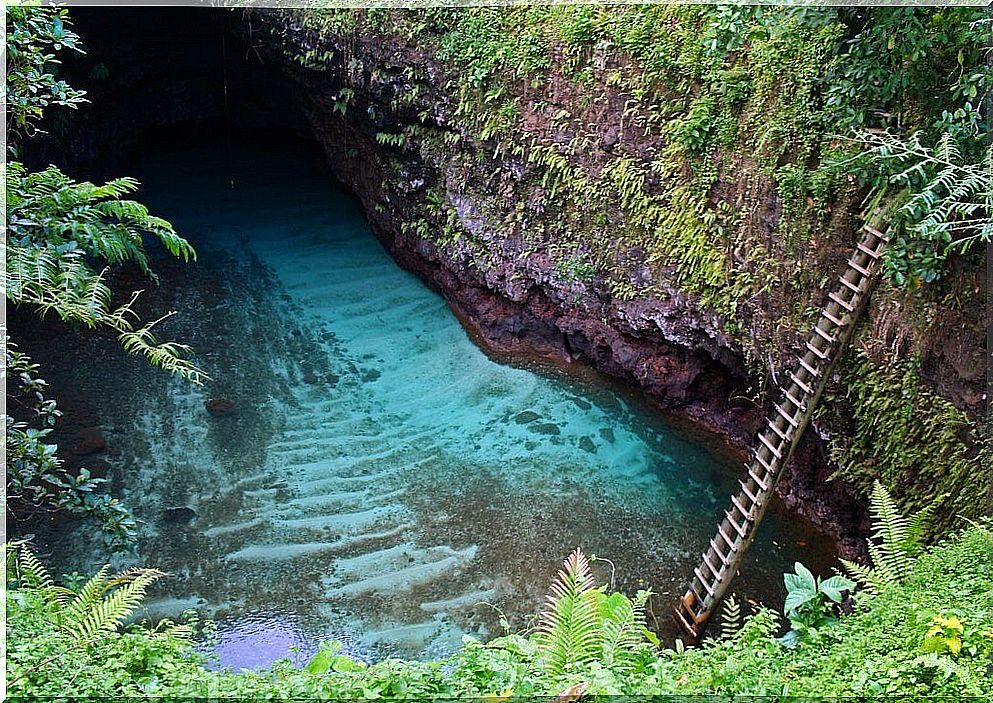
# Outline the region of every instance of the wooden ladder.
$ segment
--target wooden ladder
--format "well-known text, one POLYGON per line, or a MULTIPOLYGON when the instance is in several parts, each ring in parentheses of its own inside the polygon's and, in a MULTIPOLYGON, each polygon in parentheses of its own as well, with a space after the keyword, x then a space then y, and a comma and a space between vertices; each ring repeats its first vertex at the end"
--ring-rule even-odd
POLYGON ((677 622, 691 643, 697 641, 728 589, 770 503, 778 481, 810 421, 833 367, 847 343, 877 281, 881 256, 886 248, 887 236, 867 223, 862 229, 861 237, 835 290, 829 293, 828 300, 798 360, 798 367, 789 377, 790 381, 759 435, 757 444, 737 494, 731 497, 731 504, 694 573, 688 589, 674 609, 677 622))

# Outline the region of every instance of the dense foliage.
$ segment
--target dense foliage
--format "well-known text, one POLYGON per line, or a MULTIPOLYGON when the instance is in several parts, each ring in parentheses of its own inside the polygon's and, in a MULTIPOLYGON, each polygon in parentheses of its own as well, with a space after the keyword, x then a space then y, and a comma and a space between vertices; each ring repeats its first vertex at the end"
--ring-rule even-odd
MULTIPOLYGON (((197 383, 203 374, 190 360, 187 346, 158 340, 152 330, 162 319, 144 323, 132 308, 140 291, 119 302, 104 278, 111 267, 133 262, 150 276, 144 238, 156 239, 173 255, 188 261, 196 256, 194 250, 165 220, 151 215, 143 205, 127 198, 139 185, 131 178, 120 178, 101 185, 76 181, 52 166, 35 173, 13 159, 6 164, 6 234, 3 246, 6 262, 2 283, 8 304, 31 306, 41 317, 51 312, 69 325, 112 329, 127 352, 142 355, 154 364, 197 383)), ((19 407, 23 416, 6 418, 6 433, 8 514, 19 520, 38 512, 61 511, 98 518, 108 546, 120 550, 134 538, 134 520, 117 500, 97 490, 103 480, 91 477, 86 468, 74 473, 67 471, 56 454, 57 446, 46 441, 58 414, 54 400, 44 398, 45 382, 38 377, 38 367, 12 348, 5 352, 8 408, 19 407)), ((10 7, 7 16, 7 74, 6 95, 12 128, 11 154, 16 154, 19 142, 35 133, 47 107, 77 107, 85 95, 57 77, 58 51, 81 51, 78 36, 69 29, 67 10, 38 7, 10 7)))
POLYGON ((6 83, 4 87, 9 127, 15 137, 32 136, 47 107, 55 105, 73 108, 85 100, 85 92, 73 88, 57 77, 55 72, 60 62, 56 53, 65 49, 80 52, 79 38, 69 27, 67 9, 41 9, 17 5, 7 8, 6 43, 6 83))
POLYGON ((9 340, 6 345, 3 377, 6 382, 7 407, 4 420, 6 432, 6 502, 9 530, 20 521, 33 518, 39 513, 61 511, 96 519, 103 534, 106 545, 113 550, 126 548, 135 538, 135 521, 127 509, 115 498, 99 490, 105 479, 94 477, 84 468, 74 472, 66 470, 56 452, 58 447, 45 441, 60 414, 55 401, 46 397, 47 382, 37 376, 38 367, 9 340), (16 414, 22 419, 16 419, 10 414, 16 414))
POLYGON ((844 433, 831 439, 831 456, 838 466, 837 475, 864 489, 867 497, 874 480, 878 479, 894 489, 894 493, 907 511, 916 512, 934 504, 937 509, 933 527, 936 534, 960 527, 962 517, 976 517, 986 512, 993 485, 993 476, 989 470, 988 442, 984 444, 981 432, 965 413, 921 384, 917 365, 891 358, 882 366, 865 352, 859 352, 843 364, 844 396, 835 400, 850 406, 852 421, 844 433))
MULTIPOLYGON (((335 645, 325 646, 304 670, 282 661, 267 671, 236 673, 205 669, 203 656, 195 653, 191 641, 166 622, 155 632, 138 626, 82 643, 59 620, 58 613, 78 598, 64 591, 58 601, 35 582, 15 583, 7 594, 10 694, 22 696, 109 696, 359 699, 393 698, 522 697, 563 693, 657 695, 701 694, 794 696, 901 695, 992 696, 993 680, 988 674, 993 662, 993 534, 988 526, 975 526, 918 558, 905 582, 884 584, 876 595, 857 594, 853 611, 830 624, 806 629, 805 636, 790 642, 778 637, 779 617, 772 611, 760 610, 732 637, 708 640, 701 648, 659 651, 643 640, 622 646, 624 656, 608 659, 587 647, 589 655, 564 661, 551 655, 547 634, 509 635, 484 643, 466 637, 460 651, 445 660, 423 662, 388 660, 368 665, 343 657, 335 645)), ((612 605, 616 614, 632 605, 620 594, 603 595, 575 583, 559 596, 588 603, 583 622, 597 622, 593 601, 612 605)), ((609 640, 605 626, 585 632, 583 639, 609 640)), ((567 567, 568 578, 583 581, 578 571, 567 567)), ((820 586, 833 594, 836 582, 820 586)))
POLYGON ((126 303, 114 306, 112 292, 104 280, 104 272, 96 272, 89 262, 98 262, 110 266, 133 261, 150 275, 143 240, 146 233, 155 236, 172 254, 187 260, 195 256, 192 247, 174 232, 169 223, 148 213, 144 205, 122 197, 138 188, 134 179, 121 178, 99 186, 73 180, 54 167, 30 174, 16 161, 7 167, 7 260, 4 280, 7 300, 15 305, 26 304, 35 307, 42 316, 52 311, 65 322, 89 327, 104 326, 116 332, 123 347, 131 353, 142 354, 154 364, 197 382, 203 374, 187 357, 189 350, 185 345, 157 340, 151 329, 162 320, 142 324, 132 308, 138 293, 133 293, 126 303))

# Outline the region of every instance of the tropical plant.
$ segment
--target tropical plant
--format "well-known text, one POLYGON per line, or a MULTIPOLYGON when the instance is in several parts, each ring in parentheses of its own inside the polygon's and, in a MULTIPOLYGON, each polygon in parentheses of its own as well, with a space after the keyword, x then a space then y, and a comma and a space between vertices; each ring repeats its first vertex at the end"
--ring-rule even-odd
POLYGON ((953 656, 958 656, 962 650, 963 642, 962 637, 965 629, 960 619, 953 615, 948 616, 938 615, 933 618, 933 624, 925 636, 924 649, 930 653, 949 653, 953 656))
POLYGON ((106 480, 91 476, 87 469, 81 468, 74 474, 65 469, 57 454, 57 446, 45 442, 60 414, 55 401, 45 396, 48 383, 37 375, 39 368, 8 339, 5 350, 5 363, 0 375, 7 383, 7 412, 19 415, 19 420, 5 413, 6 489, 8 518, 14 518, 9 524, 40 511, 62 511, 96 519, 101 528, 105 543, 113 551, 124 549, 134 541, 136 524, 130 512, 116 499, 100 490, 106 480))
POLYGON ((959 143, 950 132, 943 132, 932 147, 921 130, 905 138, 893 133, 861 130, 855 133, 862 154, 854 160, 866 172, 877 189, 896 187, 905 193, 905 200, 895 212, 895 218, 891 225, 891 237, 885 261, 887 277, 898 285, 935 281, 944 273, 946 260, 951 252, 965 253, 975 246, 993 240, 993 148, 985 148, 978 161, 970 161, 963 153, 959 143))
POLYGON ((85 102, 84 91, 74 89, 65 81, 57 78, 54 71, 60 63, 55 53, 65 48, 82 53, 78 37, 69 27, 67 10, 63 8, 44 8, 13 4, 7 8, 6 45, 6 80, 4 92, 9 128, 14 136, 30 136, 34 134, 46 108, 53 105, 75 108, 80 102, 85 102))
MULTIPOLYGON (((56 584, 45 567, 23 542, 7 545, 9 564, 14 567, 7 580, 16 580, 19 587, 33 590, 44 600, 58 629, 86 646, 117 632, 122 622, 136 610, 146 595, 148 587, 166 574, 154 569, 134 568, 110 576, 110 566, 104 566, 76 591, 56 584), (14 559, 11 555, 12 551, 17 554, 14 559)), ((173 630, 173 634, 181 634, 185 630, 173 630)))
POLYGON ((899 510, 889 491, 877 480, 873 485, 870 500, 870 510, 873 529, 872 538, 868 544, 872 565, 866 566, 847 560, 841 560, 844 567, 864 585, 864 590, 870 594, 877 594, 885 585, 903 583, 913 571, 917 558, 923 551, 923 536, 926 524, 933 509, 934 503, 907 519, 899 510))
POLYGON ((578 547, 565 561, 549 590, 536 639, 541 667, 552 676, 558 676, 577 667, 596 662, 623 669, 648 649, 648 643, 657 647, 659 640, 645 625, 645 604, 652 592, 641 589, 633 600, 620 593, 606 594, 604 587, 597 587, 587 557, 578 547))
POLYGON ((784 605, 784 611, 791 624, 791 630, 782 640, 784 644, 793 645, 799 640, 809 636, 819 629, 833 625, 837 622, 832 604, 841 604, 844 593, 854 591, 856 583, 838 574, 823 580, 815 575, 799 561, 794 564, 794 573, 784 573, 784 582, 787 589, 787 595, 784 605))
POLYGON ((309 661, 304 670, 311 674, 322 675, 331 672, 354 672, 361 671, 367 668, 367 664, 338 653, 343 645, 337 641, 329 641, 320 643, 318 651, 309 661))
POLYGON ((103 279, 107 270, 97 273, 88 262, 101 261, 112 266, 132 261, 151 276, 143 241, 145 234, 155 237, 170 253, 187 261, 196 257, 193 249, 165 220, 151 215, 143 205, 123 197, 137 189, 137 181, 123 177, 98 186, 87 182, 76 182, 53 167, 30 174, 21 163, 9 163, 6 176, 7 208, 6 268, 4 281, 7 299, 15 305, 26 304, 34 306, 42 316, 52 312, 65 322, 91 327, 104 326, 115 331, 127 352, 143 355, 155 364, 196 382, 204 375, 187 357, 189 348, 179 343, 157 341, 151 329, 164 318, 143 325, 132 307, 140 291, 133 294, 127 303, 114 307, 112 292, 103 279))
POLYGON ((733 638, 740 631, 742 624, 742 615, 741 606, 733 594, 724 601, 722 606, 721 617, 721 638, 726 640, 733 638))

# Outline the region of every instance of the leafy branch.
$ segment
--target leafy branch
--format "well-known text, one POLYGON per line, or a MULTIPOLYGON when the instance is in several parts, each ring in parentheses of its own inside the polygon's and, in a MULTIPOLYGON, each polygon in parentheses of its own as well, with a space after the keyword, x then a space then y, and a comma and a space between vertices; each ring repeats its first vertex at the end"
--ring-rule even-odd
POLYGON ((75 181, 53 167, 31 174, 18 162, 10 163, 6 172, 8 238, 5 245, 7 259, 4 282, 7 298, 13 305, 33 304, 42 316, 53 311, 61 320, 91 328, 104 326, 116 332, 123 347, 131 353, 143 355, 152 363, 199 384, 205 375, 188 357, 190 350, 186 345, 159 341, 151 330, 165 318, 143 324, 133 307, 140 291, 132 294, 130 301, 114 308, 112 292, 103 279, 107 269, 97 273, 90 265, 89 260, 102 260, 111 265, 133 262, 152 277, 144 246, 144 235, 153 235, 170 253, 187 261, 195 258, 195 250, 163 219, 150 215, 145 206, 121 197, 137 189, 137 182, 128 178, 116 179, 102 185, 75 181))
POLYGON ((863 152, 852 161, 873 173, 872 183, 878 189, 896 187, 906 192, 907 198, 896 211, 895 232, 886 259, 887 274, 896 284, 931 282, 941 277, 946 259, 953 250, 965 255, 975 244, 992 241, 993 235, 993 148, 987 148, 977 161, 970 161, 963 154, 961 146, 950 133, 944 132, 933 146, 927 144, 922 132, 918 131, 905 138, 891 132, 859 130, 854 137, 863 152))

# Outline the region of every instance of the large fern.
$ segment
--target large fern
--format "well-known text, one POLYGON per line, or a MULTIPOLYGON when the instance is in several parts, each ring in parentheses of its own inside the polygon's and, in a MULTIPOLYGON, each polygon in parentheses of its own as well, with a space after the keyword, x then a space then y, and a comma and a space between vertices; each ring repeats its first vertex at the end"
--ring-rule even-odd
POLYGON ((633 600, 620 593, 607 594, 603 587, 596 586, 587 557, 578 547, 565 561, 550 588, 537 637, 541 667, 552 676, 558 676, 572 669, 597 661, 623 671, 648 641, 657 645, 659 640, 645 627, 645 605, 651 591, 639 591, 633 600))
POLYGON ((146 595, 148 587, 166 574, 155 569, 133 568, 111 576, 109 566, 104 566, 79 589, 75 591, 55 584, 48 571, 36 556, 22 543, 8 546, 8 554, 16 551, 16 576, 20 588, 33 591, 49 606, 51 617, 60 631, 82 643, 90 644, 118 630, 119 626, 137 609, 146 595))
POLYGON ((543 613, 538 638, 538 646, 542 654, 542 667, 554 674, 561 674, 571 665, 588 663, 596 659, 600 652, 599 616, 597 598, 597 591, 588 560, 578 547, 565 561, 552 584, 546 599, 546 608, 543 613))
POLYGON ((98 272, 91 268, 90 260, 105 261, 109 266, 132 261, 152 277, 143 243, 144 234, 154 235, 172 255, 188 260, 195 258, 194 250, 165 220, 152 216, 142 204, 121 198, 136 189, 137 181, 123 177, 101 185, 75 181, 53 167, 37 173, 28 173, 21 163, 9 163, 6 178, 8 234, 4 283, 8 302, 34 306, 42 317, 51 312, 66 322, 87 327, 105 327, 114 330, 127 351, 145 356, 150 362, 198 383, 204 374, 188 359, 190 350, 185 345, 159 341, 151 331, 162 319, 143 324, 132 308, 139 293, 134 293, 127 303, 114 307, 112 290, 104 282, 105 271, 98 272))
POLYGON ((922 550, 922 536, 925 524, 931 512, 931 507, 918 512, 912 520, 902 515, 888 490, 879 481, 875 480, 870 497, 870 511, 873 529, 868 548, 872 565, 866 566, 847 560, 842 560, 845 569, 865 585, 865 590, 871 594, 877 593, 886 585, 900 583, 907 579, 913 571, 917 557, 922 550))

